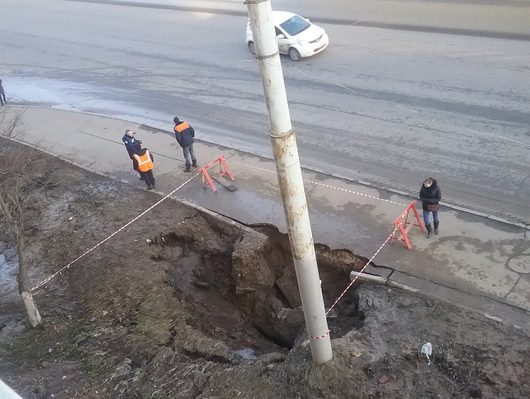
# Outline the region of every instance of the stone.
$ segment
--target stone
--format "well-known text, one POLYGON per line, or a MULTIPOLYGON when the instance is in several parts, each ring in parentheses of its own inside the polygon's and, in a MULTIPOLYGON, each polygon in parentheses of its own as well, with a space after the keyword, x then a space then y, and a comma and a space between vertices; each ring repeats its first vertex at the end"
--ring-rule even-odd
POLYGON ((285 355, 281 353, 277 352, 272 352, 259 357, 259 361, 265 364, 275 363, 282 362, 285 360, 285 355))
POLYGON ((232 275, 236 284, 236 293, 252 292, 262 288, 268 288, 273 287, 275 278, 274 274, 263 255, 267 247, 267 241, 261 237, 248 234, 244 236, 242 240, 234 245, 234 250, 232 254, 232 275))

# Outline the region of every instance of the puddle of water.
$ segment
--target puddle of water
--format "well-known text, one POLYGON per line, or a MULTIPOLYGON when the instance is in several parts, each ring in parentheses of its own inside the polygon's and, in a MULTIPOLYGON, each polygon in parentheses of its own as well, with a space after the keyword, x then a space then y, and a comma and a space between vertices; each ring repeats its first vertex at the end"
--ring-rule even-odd
POLYGON ((254 350, 250 348, 243 348, 245 349, 238 350, 234 352, 236 356, 243 360, 255 360, 257 357, 254 350))
POLYGON ((0 254, 0 292, 2 293, 0 297, 1 300, 10 300, 17 297, 18 293, 18 285, 16 280, 18 267, 18 262, 16 262, 16 257, 8 257, 10 258, 9 262, 6 258, 5 254, 0 254))
POLYGON ((12 102, 58 104, 76 104, 87 101, 94 98, 88 95, 91 91, 89 86, 67 81, 14 76, 4 81, 4 86, 6 93, 12 102))
MULTIPOLYGON (((61 79, 53 79, 30 76, 11 76, 4 79, 3 83, 9 102, 16 104, 25 104, 44 105, 56 109, 71 111, 82 111, 124 120, 153 127, 165 131, 172 132, 174 114, 165 112, 149 107, 149 98, 141 94, 136 94, 139 90, 126 90, 110 86, 102 86, 90 81, 82 83, 61 79)), ((272 157, 270 146, 263 150, 263 146, 248 142, 246 138, 233 138, 233 131, 228 134, 217 126, 212 126, 195 120, 194 127, 199 129, 201 140, 222 145, 226 145, 261 156, 272 157), (223 137, 222 141, 218 137, 223 137)))
POLYGON ((172 119, 167 114, 158 112, 152 110, 130 105, 130 98, 131 92, 125 90, 75 82, 65 80, 29 77, 21 77, 13 76, 4 82, 4 87, 11 102, 16 103, 45 104, 57 109, 70 110, 80 110, 132 121, 143 124, 166 129, 172 125, 172 119), (126 98, 128 103, 120 100, 126 98))

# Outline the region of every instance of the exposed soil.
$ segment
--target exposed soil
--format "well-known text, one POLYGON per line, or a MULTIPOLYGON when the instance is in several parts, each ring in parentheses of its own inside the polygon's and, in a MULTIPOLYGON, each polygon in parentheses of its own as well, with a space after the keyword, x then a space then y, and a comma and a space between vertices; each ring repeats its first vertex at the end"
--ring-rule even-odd
MULTIPOLYGON (((45 327, 33 330, 28 326, 16 286, 16 250, 0 219, 0 289, 0 376, 25 398, 476 398, 530 398, 529 337, 524 332, 442 302, 397 289, 369 284, 354 287, 341 301, 329 322, 335 359, 321 367, 312 364, 287 238, 273 226, 243 226, 210 213, 168 199, 37 291, 35 296, 45 327), (434 346, 430 365, 419 350, 427 340, 434 346)), ((65 265, 156 202, 161 196, 87 172, 41 153, 42 165, 56 174, 58 183, 45 193, 40 201, 32 204, 35 225, 28 250, 32 264, 31 279, 36 283, 65 265)), ((347 251, 316 245, 325 303, 331 304, 348 283, 350 270, 361 268, 366 260, 347 251)), ((0 169, 10 146, 1 142, 0 169)))

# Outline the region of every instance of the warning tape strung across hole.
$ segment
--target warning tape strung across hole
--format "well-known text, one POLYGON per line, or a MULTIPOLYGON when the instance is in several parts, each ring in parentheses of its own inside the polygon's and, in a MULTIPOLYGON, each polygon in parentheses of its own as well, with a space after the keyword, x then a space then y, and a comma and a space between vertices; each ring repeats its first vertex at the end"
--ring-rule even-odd
MULTIPOLYGON (((364 266, 340 295, 326 313, 326 317, 330 312, 342 298, 355 282, 361 274, 375 258, 383 248, 391 239, 395 233, 396 229, 394 228, 391 233, 377 250, 367 262, 364 266)), ((306 179, 303 179, 304 182, 310 183, 315 185, 333 189, 369 198, 390 203, 401 206, 406 206, 406 204, 400 203, 395 201, 384 199, 373 196, 334 186, 310 180, 306 179)), ((253 169, 259 170, 264 172, 272 174, 276 174, 276 172, 268 169, 258 167, 244 163, 243 164, 247 167, 253 169)), ((310 339, 324 339, 329 333, 329 331, 323 335, 319 336, 311 336, 310 339)))
MULTIPOLYGON (((372 199, 389 203, 400 206, 406 206, 406 204, 395 201, 390 200, 377 197, 362 193, 347 189, 327 184, 318 182, 311 180, 307 179, 303 179, 304 182, 319 186, 336 190, 372 199)), ((276 174, 276 172, 268 169, 258 167, 251 165, 245 163, 244 165, 249 168, 259 170, 268 173, 272 174, 276 174)))
POLYGON ((365 265, 358 273, 346 288, 340 295, 328 310, 326 313, 326 317, 330 312, 351 287, 355 282, 358 278, 379 253, 392 237, 394 234, 396 229, 393 229, 392 233, 390 234, 379 248, 367 262, 365 265))
POLYGON ((180 185, 144 211, 131 220, 123 226, 92 247, 60 269, 42 281, 31 288, 31 291, 34 291, 46 284, 53 279, 69 268, 75 263, 85 256, 90 253, 96 249, 111 238, 126 228, 157 206, 175 193, 188 183, 199 175, 199 173, 193 176, 180 185))

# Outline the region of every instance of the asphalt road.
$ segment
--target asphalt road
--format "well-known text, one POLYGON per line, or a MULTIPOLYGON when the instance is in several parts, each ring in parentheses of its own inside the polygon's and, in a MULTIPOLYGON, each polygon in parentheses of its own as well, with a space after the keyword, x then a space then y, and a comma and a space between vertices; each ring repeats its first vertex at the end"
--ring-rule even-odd
MULTIPOLYGON (((293 123, 297 132, 302 165, 397 191, 416 193, 424 177, 432 175, 438 179, 446 202, 530 225, 530 46, 530 1, 511 0, 501 7, 490 1, 400 1, 348 2, 340 0, 323 2, 296 0, 292 5, 316 22, 321 19, 332 40, 328 51, 296 64, 285 58, 283 64, 293 123)), ((1 75, 9 100, 77 109, 120 117, 171 130, 174 114, 187 119, 197 128, 200 138, 266 156, 271 155, 267 132, 267 117, 257 65, 244 44, 245 9, 239 1, 200 2, 158 1, 139 4, 108 2, 3 0, 0 33, 1 75)), ((289 2, 277 0, 276 9, 289 2)))

